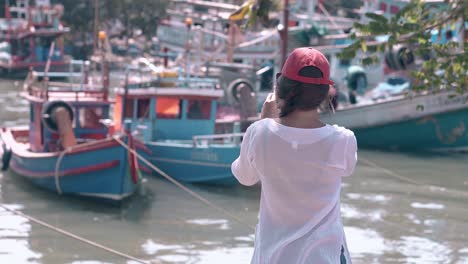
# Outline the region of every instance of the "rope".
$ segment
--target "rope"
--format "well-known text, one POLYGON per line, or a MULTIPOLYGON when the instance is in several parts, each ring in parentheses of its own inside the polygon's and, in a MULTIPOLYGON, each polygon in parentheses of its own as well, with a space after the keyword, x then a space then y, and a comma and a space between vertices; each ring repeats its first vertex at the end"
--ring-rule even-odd
POLYGON ((457 197, 468 197, 468 192, 463 191, 459 190, 449 189, 444 187, 422 183, 418 181, 413 180, 407 177, 401 175, 395 172, 385 168, 365 158, 359 157, 359 160, 365 163, 370 166, 378 169, 388 175, 398 179, 402 181, 426 188, 433 192, 438 191, 442 193, 450 193, 456 196, 457 197))
POLYGON ((74 234, 67 231, 51 225, 47 223, 25 214, 17 210, 11 209, 4 205, 0 204, 1 208, 14 214, 25 218, 37 224, 57 232, 66 236, 77 240, 84 243, 98 248, 111 253, 136 262, 146 264, 150 264, 150 262, 143 260, 137 258, 118 251, 105 246, 100 244, 84 238, 74 234))
POLYGON ((236 216, 221 207, 219 207, 200 195, 189 189, 167 174, 163 171, 151 163, 139 154, 134 150, 129 148, 129 146, 117 137, 113 137, 116 141, 129 151, 135 155, 148 166, 181 189, 188 193, 192 196, 205 204, 210 207, 220 212, 241 224, 245 225, 252 230, 255 231, 255 227, 245 222, 236 216))
POLYGON ((58 158, 56 163, 54 176, 55 180, 55 183, 58 194, 60 194, 61 195, 63 193, 61 189, 59 177, 59 171, 61 163, 64 157, 71 149, 72 148, 68 148, 61 152, 58 158))

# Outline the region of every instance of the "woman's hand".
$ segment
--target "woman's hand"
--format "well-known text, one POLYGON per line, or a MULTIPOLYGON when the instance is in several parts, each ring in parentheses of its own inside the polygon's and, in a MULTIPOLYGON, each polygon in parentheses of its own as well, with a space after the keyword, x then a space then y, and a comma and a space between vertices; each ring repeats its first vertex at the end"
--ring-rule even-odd
POLYGON ((275 95, 274 93, 269 93, 263 105, 261 113, 261 119, 268 118, 276 118, 279 116, 279 112, 277 106, 275 95))

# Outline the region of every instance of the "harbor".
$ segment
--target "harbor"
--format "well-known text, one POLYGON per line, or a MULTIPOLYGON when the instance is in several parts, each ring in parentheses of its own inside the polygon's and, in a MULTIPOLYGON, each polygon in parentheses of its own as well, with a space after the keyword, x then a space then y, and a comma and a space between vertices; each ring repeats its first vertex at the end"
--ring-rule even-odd
MULTIPOLYGON (((466 21, 434 15, 448 13, 455 18, 462 9, 458 2, 422 1, 418 5, 402 0, 387 0, 332 4, 321 1, 284 1, 279 5, 270 0, 220 1, 183 0, 135 2, 117 1, 113 7, 105 0, 81 4, 43 0, 6 0, 0 19, 0 263, 249 263, 258 251, 266 192, 288 193, 296 183, 312 184, 325 193, 316 203, 333 203, 324 195, 332 184, 338 191, 333 194, 337 200, 327 217, 336 211, 345 234, 341 242, 340 263, 443 263, 468 264, 468 152, 468 93, 466 89, 466 21), (281 178, 282 187, 274 189, 263 180, 242 182, 231 165, 240 156, 249 154, 249 166, 262 175, 254 160, 266 158, 263 152, 249 153, 252 125, 266 117, 264 111, 271 95, 275 95, 276 125, 285 127, 283 111, 286 103, 294 114, 313 111, 317 120, 327 128, 344 126, 355 141, 327 141, 334 155, 321 153, 316 164, 308 158, 302 163, 318 168, 309 179, 281 178), (295 82, 329 89, 312 109, 295 107, 299 85, 288 96, 281 95, 284 80, 293 81, 284 66, 297 50, 321 55, 297 70, 295 82), (425 12, 443 20, 436 27, 429 23, 417 32, 413 20, 431 19, 425 12), (320 68, 315 60, 324 60, 327 68, 320 68), (319 178, 327 172, 340 178, 319 178), (315 70, 309 78, 302 70, 315 70)), ((293 139, 291 153, 308 157, 303 150, 293 139)), ((278 166, 267 162, 262 160, 263 168, 278 166)), ((281 219, 278 226, 287 226, 288 219, 281 219)), ((304 126, 289 128, 306 132, 304 126)), ((268 150, 265 136, 262 148, 268 150)))
MULTIPOLYGON (((39 189, 10 172, 0 172, 0 204, 4 205, 104 245, 154 263, 248 263, 253 252, 253 232, 249 226, 256 224, 260 189, 237 186, 228 188, 198 185, 188 185, 191 189, 236 215, 243 223, 238 222, 195 199, 179 188, 166 180, 149 176, 145 177, 142 190, 119 207, 96 204, 73 197, 60 196, 39 189)), ((468 210, 465 205, 468 199, 466 172, 468 168, 468 155, 463 153, 441 154, 384 152, 378 151, 360 150, 357 169, 353 176, 345 180, 342 193, 342 215, 354 263, 466 263, 468 259, 468 237, 465 231, 468 227, 468 210)), ((14 214, 1 210, 0 217, 0 246, 2 250, 1 263, 133 263, 45 228, 14 214)), ((3 125, 25 125, 28 121, 28 103, 18 96, 18 82, 2 80, 0 102, 3 106, 1 116, 3 125)))

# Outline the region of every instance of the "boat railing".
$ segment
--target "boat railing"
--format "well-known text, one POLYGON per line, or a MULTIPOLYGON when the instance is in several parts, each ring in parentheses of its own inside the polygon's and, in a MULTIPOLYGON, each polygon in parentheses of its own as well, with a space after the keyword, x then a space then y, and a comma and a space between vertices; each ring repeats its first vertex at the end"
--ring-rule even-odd
POLYGON ((195 147, 209 145, 214 143, 223 144, 230 144, 239 145, 243 136, 244 136, 244 133, 231 133, 227 134, 205 135, 192 136, 192 140, 193 144, 195 147))
POLYGON ((187 86, 191 88, 205 89, 210 88, 216 89, 220 87, 219 79, 213 78, 185 76, 181 68, 172 69, 167 71, 163 67, 155 65, 147 59, 143 57, 137 59, 137 61, 145 65, 147 67, 141 67, 137 65, 129 65, 127 66, 125 75, 127 79, 130 72, 135 72, 140 74, 140 80, 132 83, 127 82, 128 89, 151 88, 160 83, 173 83, 173 86, 166 86, 168 87, 187 86), (165 75, 170 73, 170 76, 165 75))
POLYGON ((106 99, 105 92, 98 86, 86 85, 86 89, 82 89, 77 86, 73 87, 71 83, 68 87, 63 83, 55 83, 58 85, 54 85, 54 83, 50 83, 48 89, 43 89, 42 87, 38 87, 34 86, 29 89, 28 94, 33 97, 47 100, 50 98, 59 98, 60 100, 71 101, 105 101, 106 99))

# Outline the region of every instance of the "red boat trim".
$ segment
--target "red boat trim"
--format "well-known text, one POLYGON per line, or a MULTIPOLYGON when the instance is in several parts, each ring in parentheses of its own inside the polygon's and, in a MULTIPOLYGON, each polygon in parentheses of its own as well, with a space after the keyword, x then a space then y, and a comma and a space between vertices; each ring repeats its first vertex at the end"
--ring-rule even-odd
POLYGON ((152 174, 153 172, 154 171, 145 165, 139 165, 139 169, 146 174, 152 174))
POLYGON ((148 154, 151 154, 151 150, 147 147, 146 146, 145 144, 140 141, 135 139, 134 144, 137 150, 141 150, 148 154))
MULTIPOLYGON (((89 166, 75 169, 63 170, 59 171, 58 175, 61 177, 87 173, 102 170, 112 168, 120 165, 120 160, 114 160, 112 161, 103 163, 96 165, 89 166)), ((17 173, 26 177, 37 178, 55 177, 55 171, 50 172, 37 172, 22 168, 13 160, 12 160, 11 164, 11 168, 17 173)))
MULTIPOLYGON (((0 136, 6 144, 10 146, 14 154, 23 158, 37 158, 58 157, 61 152, 42 153, 38 153, 32 152, 25 148, 24 145, 17 142, 11 130, 6 129, 6 131, 0 133, 0 136)), ((94 151, 108 148, 121 146, 120 144, 112 138, 107 138, 107 139, 92 141, 92 142, 80 144, 72 147, 70 151, 66 155, 72 155, 84 152, 94 151)))
POLYGON ((110 147, 120 146, 120 144, 116 141, 112 139, 104 139, 107 141, 102 141, 100 140, 88 143, 86 143, 74 146, 71 151, 66 154, 75 154, 85 152, 98 150, 106 148, 112 148, 110 147))
MULTIPOLYGON (((44 62, 15 62, 11 64, 4 63, 0 63, 0 67, 3 68, 15 70, 22 69, 27 69, 30 67, 41 67, 46 65, 46 61, 42 61, 44 62)), ((55 62, 51 62, 51 66, 64 66, 68 65, 69 62, 65 61, 53 61, 55 62)))

